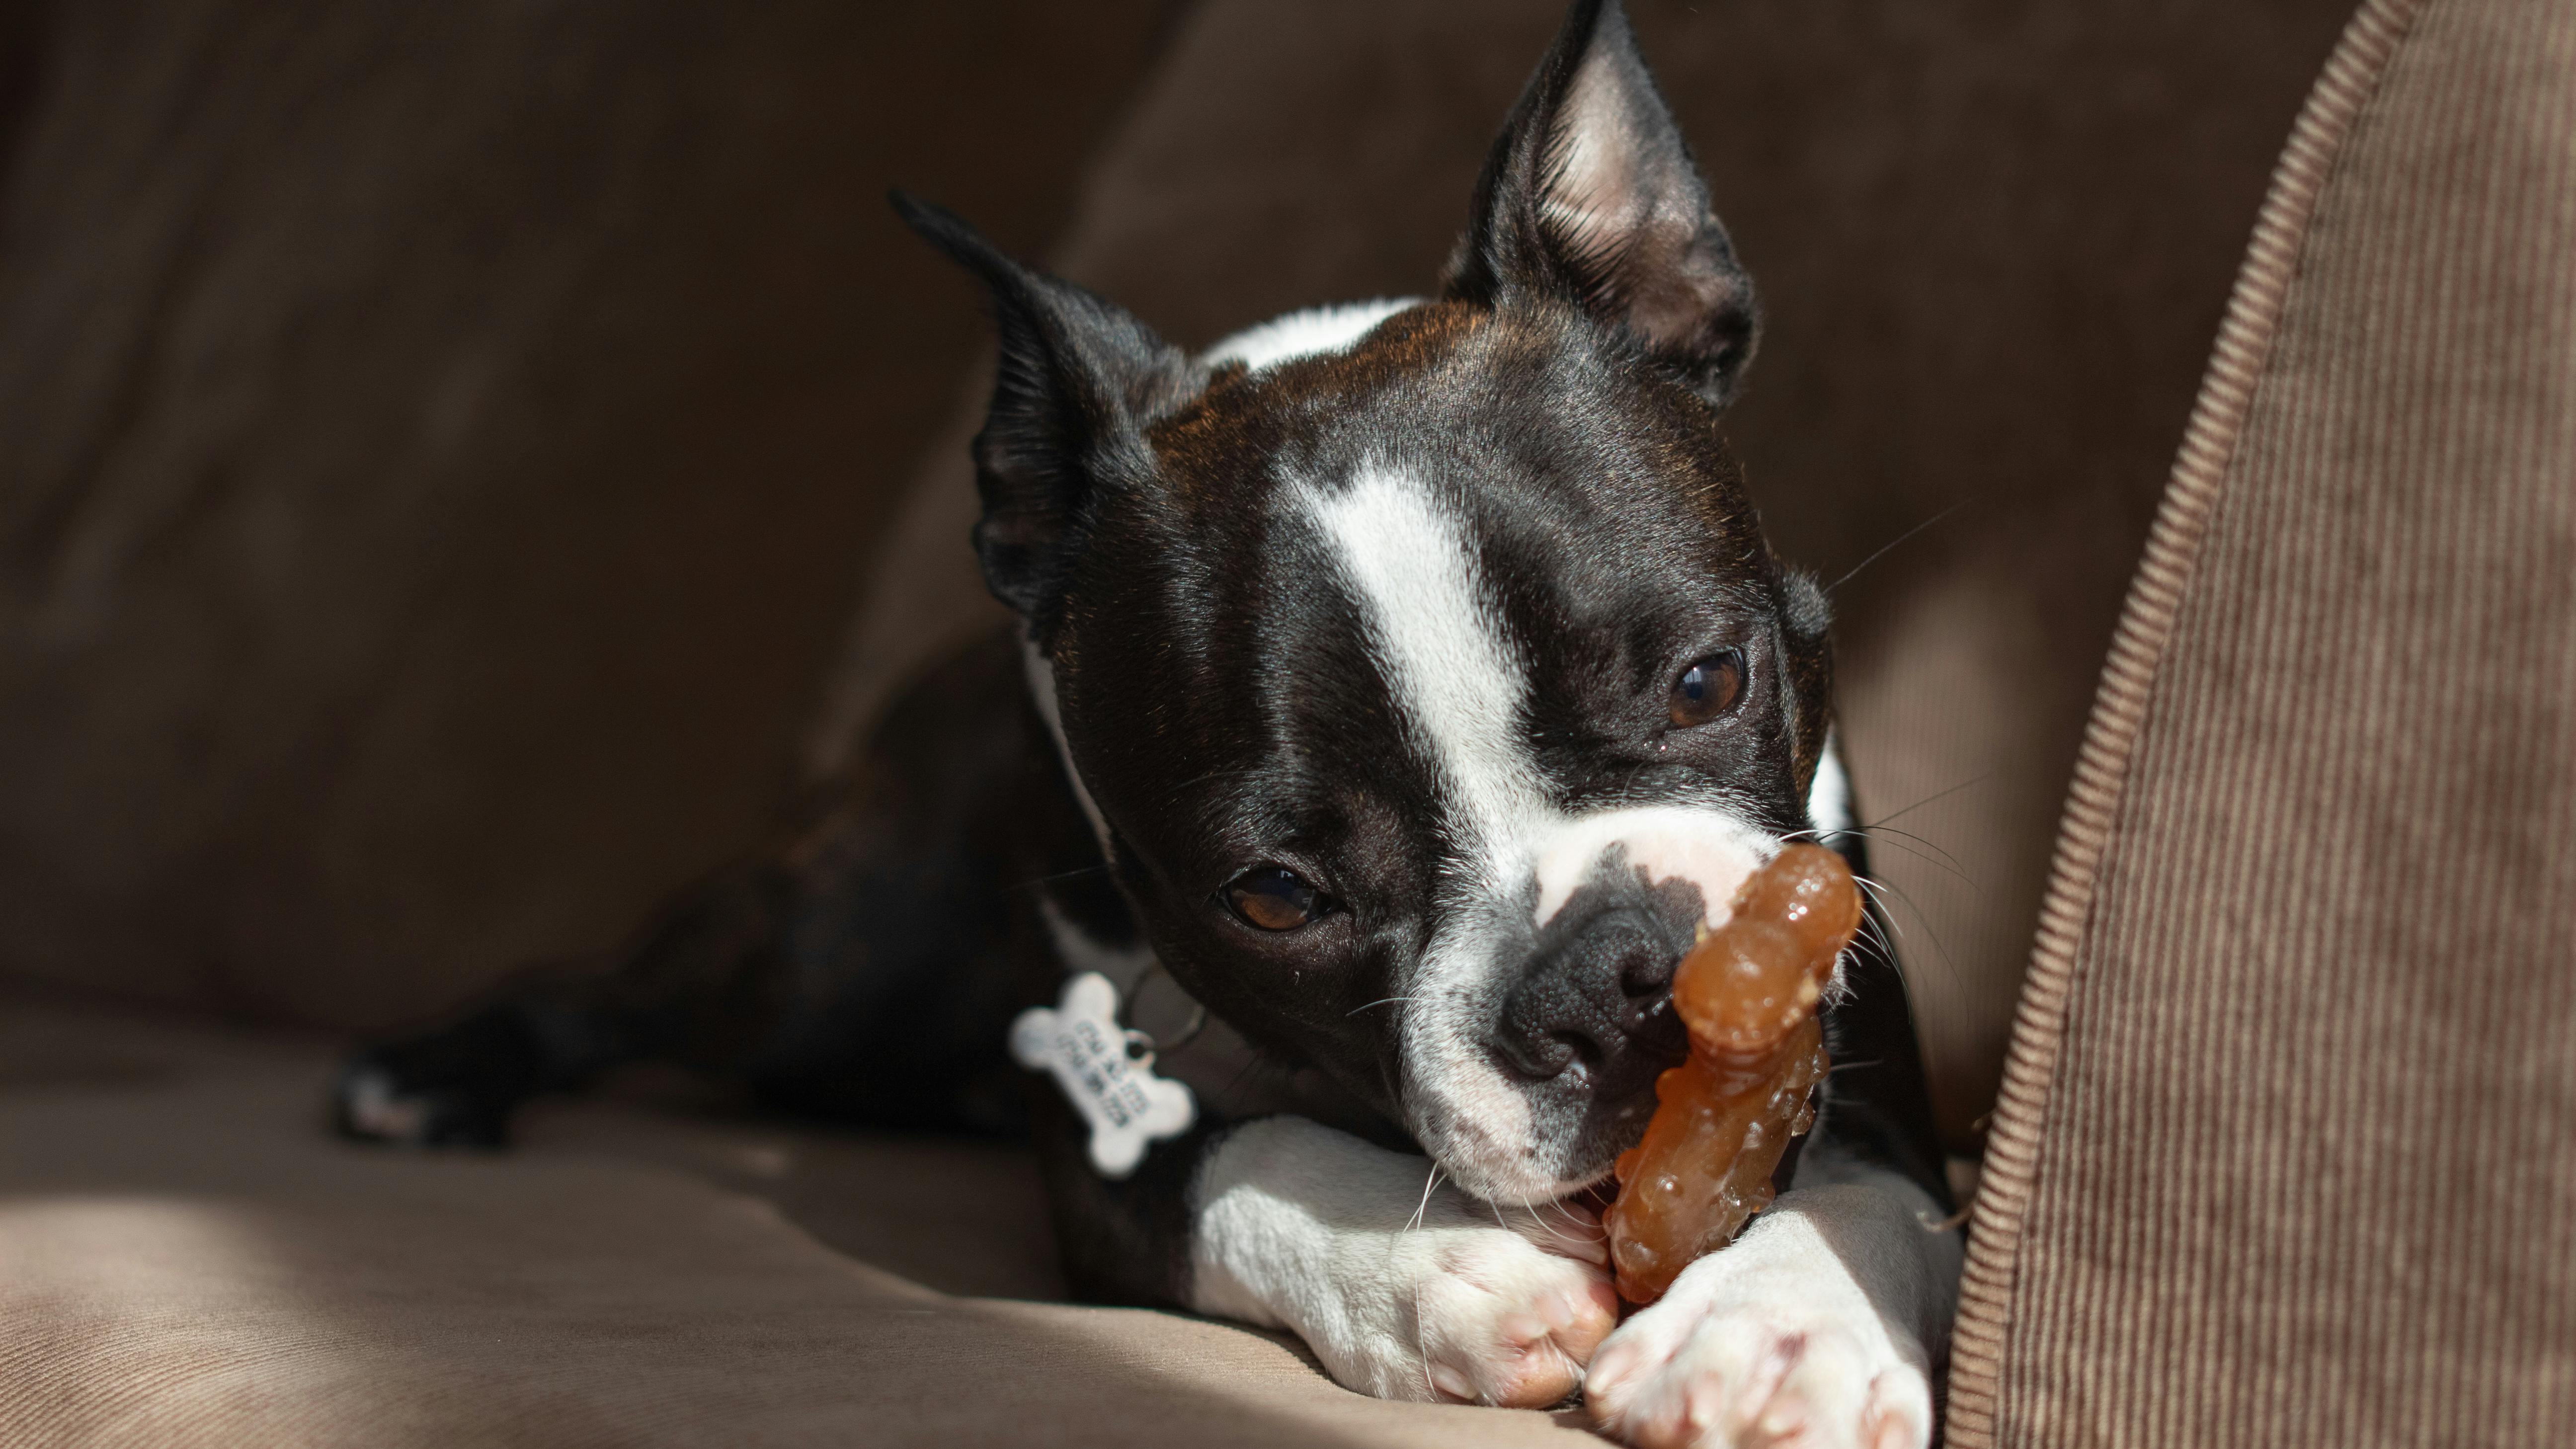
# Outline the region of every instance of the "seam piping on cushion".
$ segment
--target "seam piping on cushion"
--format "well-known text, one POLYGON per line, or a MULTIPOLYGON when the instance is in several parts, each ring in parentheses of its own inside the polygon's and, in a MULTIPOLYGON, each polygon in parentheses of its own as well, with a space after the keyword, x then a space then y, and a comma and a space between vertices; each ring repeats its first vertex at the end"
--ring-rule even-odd
POLYGON ((2017 1278, 2020 1230, 2039 1167, 2037 1156, 2063 1037, 2073 967, 2154 681, 2281 319, 2308 226, 2339 150, 2425 0, 2366 0, 2348 23, 2296 120, 2262 203, 2179 451, 2115 632, 2081 746, 2053 857, 1977 1192, 1948 1383, 1945 1442, 1957 1449, 1986 1449, 1997 1441, 2003 1350, 2017 1278))

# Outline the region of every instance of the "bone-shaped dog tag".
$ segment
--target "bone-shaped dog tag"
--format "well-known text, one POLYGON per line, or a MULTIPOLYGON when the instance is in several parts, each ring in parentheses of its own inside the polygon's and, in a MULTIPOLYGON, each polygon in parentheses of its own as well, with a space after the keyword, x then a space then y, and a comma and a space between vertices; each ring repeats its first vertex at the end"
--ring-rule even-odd
POLYGON ((1048 1071, 1091 1127, 1089 1153, 1096 1170, 1109 1178, 1124 1178, 1134 1171, 1151 1141, 1184 1133, 1195 1120, 1194 1098, 1184 1084, 1152 1075, 1153 1054, 1130 1045, 1132 1037, 1116 1020, 1118 993, 1106 976, 1087 971, 1068 980, 1056 1009, 1032 1008, 1015 1019, 1010 1036, 1012 1054, 1025 1068, 1048 1071))

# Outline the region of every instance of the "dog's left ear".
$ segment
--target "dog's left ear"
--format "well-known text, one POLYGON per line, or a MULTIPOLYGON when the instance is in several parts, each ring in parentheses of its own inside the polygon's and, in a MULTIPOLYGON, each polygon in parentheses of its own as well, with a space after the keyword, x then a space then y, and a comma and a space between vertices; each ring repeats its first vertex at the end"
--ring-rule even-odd
POLYGON ((1183 354, 1130 314, 1086 290, 1015 262, 953 214, 898 191, 889 199, 908 225, 979 277, 989 290, 998 332, 999 358, 991 410, 973 445, 983 512, 973 535, 991 591, 1021 614, 1031 637, 1045 643, 1054 632, 1065 588, 1091 519, 1107 493, 1149 484, 1155 472, 1143 429, 1196 391, 1202 380, 1183 354))
POLYGON ((1492 305, 1521 288, 1563 297, 1627 331, 1654 360, 1672 369, 1714 405, 1728 402, 1754 349, 1757 327, 1753 288, 1715 215, 1691 154, 1644 65, 1618 0, 1576 0, 1555 41, 1506 121, 1479 181, 1470 225, 1451 261, 1446 288, 1449 297, 1492 305))

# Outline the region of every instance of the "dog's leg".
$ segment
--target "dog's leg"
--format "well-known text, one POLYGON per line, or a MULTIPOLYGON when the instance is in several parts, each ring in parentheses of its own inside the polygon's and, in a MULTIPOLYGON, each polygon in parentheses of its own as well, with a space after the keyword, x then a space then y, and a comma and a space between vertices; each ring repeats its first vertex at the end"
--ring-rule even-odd
POLYGON ((1391 1152, 1300 1118, 1276 1117, 1245 1124, 1215 1141, 1198 1173, 1192 1239, 1191 1306, 1202 1312, 1293 1330, 1342 1385, 1381 1397, 1544 1407, 1570 1394, 1617 1315, 1601 1230, 1590 1214, 1571 1206, 1503 1207, 1481 1203, 1434 1181, 1428 1159, 1391 1152))
POLYGON ((1798 1188, 1782 1196, 1735 1244, 1686 1268, 1663 1299, 1632 1317, 1595 1355, 1585 1386, 1589 1410, 1602 1426, 1642 1449, 1794 1444, 1822 1449, 1923 1449, 1932 1433, 1931 1370, 1952 1312, 1963 1249, 1959 1233, 1943 1225, 1936 1198, 1901 1173, 1860 1164, 1821 1143, 1802 1161, 1798 1188))
MULTIPOLYGON (((624 949, 589 969, 536 974, 450 1025, 363 1051, 344 1072, 332 1110, 350 1136, 430 1145, 499 1143, 511 1110, 532 1095, 573 1088, 602 1070, 642 1059, 667 1059, 738 1078, 767 1103, 844 1120, 901 1127, 991 1130, 1019 1123, 1022 1092, 1003 1045, 1018 993, 1009 965, 1011 887, 1051 868, 1024 863, 1028 815, 1065 791, 1021 691, 1017 640, 999 632, 918 681, 887 717, 829 810, 777 848, 688 892, 624 949)), ((1051 805, 1056 814, 1077 814, 1068 797, 1051 805)))
POLYGON ((775 947, 791 892, 776 870, 756 867, 730 872, 694 892, 663 916, 610 970, 532 972, 482 1007, 441 1028, 368 1047, 345 1067, 334 1100, 335 1124, 349 1136, 427 1146, 494 1146, 503 1141, 510 1112, 531 1096, 572 1088, 602 1070, 645 1058, 681 1057, 727 1066, 768 1024, 763 1001, 775 995, 775 947))

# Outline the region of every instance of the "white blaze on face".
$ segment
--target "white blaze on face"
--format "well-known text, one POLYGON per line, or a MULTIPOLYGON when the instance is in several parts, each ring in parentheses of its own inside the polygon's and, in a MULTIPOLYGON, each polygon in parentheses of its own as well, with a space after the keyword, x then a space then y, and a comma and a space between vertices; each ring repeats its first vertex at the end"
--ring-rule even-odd
POLYGON ((1308 488, 1303 505, 1334 553, 1337 574, 1362 616, 1368 647, 1412 739, 1430 763, 1445 825, 1457 851, 1430 904, 1440 923, 1408 987, 1401 1045, 1409 1115, 1424 1144, 1467 1192, 1495 1200, 1528 1202, 1576 1186, 1558 1179, 1521 1085, 1503 1073, 1486 1045, 1504 990, 1521 970, 1530 928, 1543 924, 1607 863, 1696 884, 1716 925, 1745 876, 1778 849, 1766 834, 1718 807, 1681 805, 1620 809, 1572 818, 1555 807, 1525 739, 1529 673, 1481 576, 1468 520, 1458 506, 1403 471, 1370 466, 1339 489, 1308 488), (1514 922, 1534 893, 1536 920, 1514 922))
POLYGON ((1369 645, 1399 709, 1436 766, 1450 833, 1478 857, 1490 883, 1507 886, 1513 848, 1555 817, 1537 768, 1523 743, 1527 672, 1484 588, 1464 524, 1425 488, 1400 473, 1369 468, 1336 493, 1309 492, 1307 507, 1337 553, 1340 571, 1364 619, 1369 645))
POLYGON ((1339 575, 1363 618, 1368 646, 1411 736, 1430 758, 1447 825, 1465 870, 1436 886, 1441 924, 1408 988, 1401 1047, 1409 1113, 1424 1144, 1473 1194, 1505 1195, 1532 1143, 1530 1106, 1484 1050, 1493 961, 1487 922, 1526 876, 1525 845, 1556 819, 1521 737, 1528 675, 1482 584, 1464 521, 1414 479, 1391 470, 1366 468, 1337 491, 1309 490, 1305 506, 1336 555, 1339 575))
POLYGON ((1579 888, 1595 879, 1604 862, 1615 859, 1629 869, 1641 870, 1650 884, 1676 879, 1690 882, 1701 894, 1704 923, 1713 930, 1727 920, 1733 898, 1745 879, 1778 849, 1770 836, 1722 811, 1704 806, 1653 806, 1606 811, 1571 821, 1548 841, 1535 864, 1539 889, 1533 923, 1542 927, 1556 916, 1579 888))

